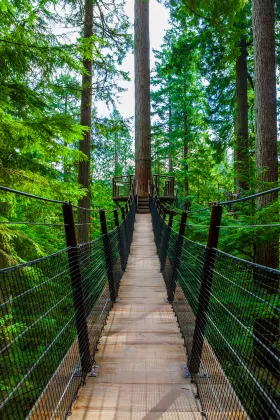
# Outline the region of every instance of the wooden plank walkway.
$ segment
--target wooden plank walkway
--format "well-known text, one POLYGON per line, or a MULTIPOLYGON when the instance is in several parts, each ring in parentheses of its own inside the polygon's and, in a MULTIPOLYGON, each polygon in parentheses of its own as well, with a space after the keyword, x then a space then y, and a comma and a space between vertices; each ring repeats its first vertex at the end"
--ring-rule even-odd
POLYGON ((181 336, 176 320, 170 305, 165 303, 166 295, 166 290, 160 268, 152 231, 151 214, 137 214, 133 241, 127 269, 122 279, 119 294, 120 301, 116 303, 110 313, 104 333, 100 341, 96 358, 96 362, 100 366, 97 378, 88 378, 85 386, 81 388, 77 399, 72 410, 71 420, 181 420, 202 419, 201 410, 199 400, 195 398, 196 391, 189 379, 185 379, 183 375, 183 367, 186 361, 186 355, 181 336))

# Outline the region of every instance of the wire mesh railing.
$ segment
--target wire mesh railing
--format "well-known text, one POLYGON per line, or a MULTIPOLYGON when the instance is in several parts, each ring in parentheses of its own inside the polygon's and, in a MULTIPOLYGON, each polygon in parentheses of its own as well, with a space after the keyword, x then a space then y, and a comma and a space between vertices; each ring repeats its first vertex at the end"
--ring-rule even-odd
MULTIPOLYGON (((0 270, 1 291, 0 304, 0 417, 8 420, 33 419, 65 419, 79 388, 84 382, 95 363, 94 359, 97 345, 109 311, 117 296, 121 277, 126 265, 133 233, 135 214, 135 201, 130 201, 130 209, 121 224, 112 231, 103 235, 92 242, 77 246, 70 246, 61 252, 31 262, 0 270)), ((67 238, 71 241, 71 231, 67 238)), ((70 230, 71 218, 70 224, 66 224, 70 230)))
MULTIPOLYGON (((184 339, 188 358, 188 367, 186 371, 196 383, 204 411, 208 419, 226 418, 231 419, 278 419, 280 415, 279 402, 280 357, 279 340, 280 336, 279 323, 280 299, 279 287, 280 271, 261 266, 232 256, 211 247, 198 244, 188 239, 168 226, 158 210, 156 202, 152 199, 151 208, 155 240, 168 293, 168 297, 175 313, 184 339)), ((210 228, 215 237, 215 229, 219 228, 219 220, 214 227, 212 218, 210 228)))

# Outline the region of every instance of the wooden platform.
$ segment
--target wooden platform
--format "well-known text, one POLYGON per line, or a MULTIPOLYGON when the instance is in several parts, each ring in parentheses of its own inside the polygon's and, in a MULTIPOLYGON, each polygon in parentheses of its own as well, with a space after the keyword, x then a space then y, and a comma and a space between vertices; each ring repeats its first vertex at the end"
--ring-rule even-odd
POLYGON ((119 295, 120 301, 116 303, 110 313, 104 333, 99 346, 96 361, 99 366, 98 378, 88 378, 85 386, 81 389, 72 410, 71 420, 181 420, 202 419, 201 410, 199 400, 195 398, 196 391, 189 379, 185 379, 183 375, 183 367, 186 362, 186 355, 182 340, 175 317, 169 304, 165 303, 166 291, 160 268, 153 237, 151 221, 151 214, 137 214, 136 219, 134 237, 127 269, 122 279, 119 295))

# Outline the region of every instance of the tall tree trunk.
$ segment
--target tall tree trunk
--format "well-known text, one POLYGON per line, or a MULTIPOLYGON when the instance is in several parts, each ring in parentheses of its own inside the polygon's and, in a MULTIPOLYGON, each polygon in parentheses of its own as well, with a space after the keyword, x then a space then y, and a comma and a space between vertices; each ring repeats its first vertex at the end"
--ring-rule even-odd
POLYGON ((246 40, 243 36, 240 43, 240 54, 236 63, 236 155, 235 153, 236 160, 235 165, 236 187, 237 194, 248 189, 249 185, 249 156, 248 125, 248 93, 247 76, 248 72, 247 65, 247 51, 246 40))
POLYGON ((151 179, 151 131, 150 108, 150 52, 149 29, 149 0, 135 0, 135 156, 136 162, 135 173, 138 195, 143 196, 148 196, 148 184, 151 179))
MULTIPOLYGON (((277 113, 276 90, 276 68, 275 45, 275 10, 275 0, 253 0, 253 18, 254 52, 255 67, 254 71, 255 85, 255 103, 256 137, 256 163, 260 178, 260 189, 266 189, 278 185, 278 162, 277 139, 277 113)), ((256 248, 256 263, 277 269, 279 261, 279 237, 277 235, 268 243, 262 243, 258 242, 256 248)), ((277 194, 271 194, 260 198, 258 201, 259 206, 262 207, 272 203, 277 199, 277 194)))
MULTIPOLYGON (((253 0, 252 4, 253 18, 253 27, 255 72, 255 114, 256 136, 256 164, 260 179, 259 184, 260 189, 268 189, 278 185, 278 162, 277 139, 277 112, 275 38, 274 32, 275 28, 275 0, 253 0)), ((275 318, 267 319, 265 315, 254 320, 254 334, 256 338, 265 337, 264 343, 270 352, 265 352, 262 346, 262 354, 260 354, 259 343, 254 339, 254 349, 255 359, 262 369, 266 369, 275 377, 275 381, 279 380, 279 363, 277 363, 277 330, 279 330, 279 319, 275 318), (274 353, 275 357, 270 356, 274 353)), ((279 235, 276 234, 266 241, 262 241, 258 238, 256 244, 256 252, 255 259, 256 263, 278 269, 279 259, 279 235)), ((262 274, 255 270, 254 279, 258 287, 263 287, 270 293, 276 293, 279 286, 278 277, 271 274, 269 279, 265 281, 262 274)), ((275 414, 270 412, 270 408, 262 394, 256 389, 256 399, 258 403, 253 414, 253 418, 264 418, 258 407, 264 408, 268 418, 273 418, 275 414)), ((258 207, 264 207, 274 202, 278 198, 278 194, 270 194, 258 199, 258 207)), ((275 205, 275 220, 278 220, 278 209, 275 205)), ((273 215, 271 211, 270 217, 273 221, 273 215)))
MULTIPOLYGON (((67 158, 64 158, 63 163, 63 178, 64 182, 68 182, 68 172, 69 168, 67 164, 67 158)), ((64 114, 67 115, 68 113, 68 96, 66 93, 65 99, 64 110, 64 114)), ((64 146, 67 147, 68 147, 67 141, 66 143, 64 140, 64 146)))
MULTIPOLYGON (((90 157, 91 129, 92 107, 92 58, 83 60, 84 72, 82 79, 81 112, 80 124, 89 128, 89 129, 84 135, 83 139, 79 143, 79 150, 84 153, 87 157, 86 161, 79 162, 78 180, 80 185, 87 189, 87 192, 85 196, 79 200, 79 206, 85 208, 90 208, 90 157)), ((84 13, 84 38, 90 38, 93 34, 93 14, 94 0, 85 0, 84 13)), ((85 223, 89 223, 89 211, 79 210, 78 213, 78 220, 79 224, 84 224, 83 226, 79 226, 78 233, 79 243, 84 243, 89 241, 89 225, 85 223)))
POLYGON ((172 149, 172 105, 170 95, 169 96, 169 140, 168 157, 169 169, 169 173, 171 173, 173 172, 173 168, 172 149))
POLYGON ((115 165, 114 176, 119 176, 121 175, 119 159, 119 146, 118 135, 116 132, 114 137, 115 149, 115 159, 114 157, 115 165))
POLYGON ((186 211, 189 207, 189 201, 187 198, 189 191, 188 170, 189 169, 188 164, 188 126, 187 113, 185 101, 186 99, 186 85, 184 81, 184 107, 183 120, 184 128, 183 126, 184 133, 183 131, 183 136, 184 146, 183 144, 184 149, 183 153, 184 161, 184 185, 185 205, 185 209, 186 211))

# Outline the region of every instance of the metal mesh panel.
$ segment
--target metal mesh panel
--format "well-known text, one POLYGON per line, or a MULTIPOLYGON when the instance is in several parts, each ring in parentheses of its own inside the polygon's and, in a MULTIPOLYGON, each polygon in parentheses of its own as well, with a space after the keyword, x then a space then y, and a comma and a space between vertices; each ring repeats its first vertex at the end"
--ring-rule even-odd
POLYGON ((83 366, 82 359, 89 353, 89 365, 93 364, 97 345, 109 311, 112 305, 112 282, 117 293, 122 274, 127 261, 132 238, 135 215, 135 203, 120 227, 105 235, 89 243, 81 245, 77 248, 69 248, 61 252, 36 261, 0 271, 1 286, 0 307, 0 389, 1 393, 0 406, 0 417, 4 419, 64 419, 70 409, 79 387, 84 383, 86 372, 81 370, 83 366), (78 295, 81 299, 75 304, 78 295))
POLYGON ((279 405, 279 379, 280 375, 279 356, 279 286, 280 272, 258 266, 223 253, 216 250, 214 272, 212 282, 211 295, 207 315, 207 324, 201 360, 206 374, 210 379, 203 379, 201 367, 197 375, 197 382, 205 399, 209 393, 209 382, 212 383, 213 390, 218 397, 222 411, 238 410, 238 405, 233 400, 231 387, 234 389, 248 415, 253 419, 268 419, 279 418, 280 414, 279 405), (230 385, 220 376, 222 371, 226 376, 230 385), (211 354, 211 348, 218 362, 211 354))
POLYGON ((152 214, 155 239, 160 258, 167 289, 175 282, 174 299, 172 303, 185 343, 193 379, 197 385, 199 394, 205 413, 209 419, 228 418, 276 419, 280 417, 279 402, 279 380, 280 374, 279 355, 279 311, 280 307, 279 290, 280 272, 245 261, 216 250, 210 250, 181 236, 181 255, 179 261, 177 257, 179 235, 166 226, 158 212, 155 203, 152 202, 152 214))
MULTIPOLYGON (((78 364, 79 359, 77 351, 74 347, 70 359, 66 355, 76 338, 75 318, 70 277, 68 265, 68 254, 71 250, 65 251, 37 261, 1 271, 1 360, 1 418, 16 419, 23 419, 28 413, 61 362, 65 359, 65 366, 62 373, 68 378, 73 374, 73 367, 78 364)), ((48 394, 49 405, 58 398, 53 388, 48 394)), ((76 386, 80 385, 81 379, 76 379, 76 386)))

